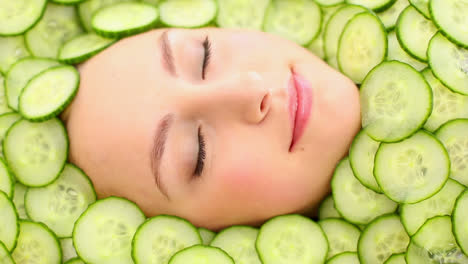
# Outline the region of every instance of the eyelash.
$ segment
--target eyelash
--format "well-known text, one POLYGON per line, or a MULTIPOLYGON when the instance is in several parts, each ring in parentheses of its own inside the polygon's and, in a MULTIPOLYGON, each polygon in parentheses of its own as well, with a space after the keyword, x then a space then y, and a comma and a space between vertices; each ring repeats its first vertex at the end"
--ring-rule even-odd
POLYGON ((199 150, 198 154, 197 163, 194 173, 195 176, 201 176, 204 166, 204 161, 206 156, 205 145, 205 140, 203 135, 201 132, 201 126, 198 130, 198 134, 199 150))
POLYGON ((206 69, 208 66, 210 62, 212 52, 211 47, 211 42, 208 37, 207 35, 203 43, 204 52, 204 56, 202 68, 202 77, 203 81, 205 79, 205 75, 206 69))

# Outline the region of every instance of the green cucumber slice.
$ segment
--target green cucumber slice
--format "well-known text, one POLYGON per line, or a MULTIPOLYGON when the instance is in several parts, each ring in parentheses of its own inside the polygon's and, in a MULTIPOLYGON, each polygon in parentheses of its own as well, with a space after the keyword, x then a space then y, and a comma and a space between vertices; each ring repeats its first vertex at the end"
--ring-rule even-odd
POLYGON ((397 0, 391 7, 384 11, 377 14, 387 30, 387 31, 392 30, 395 26, 398 18, 401 12, 409 5, 408 0, 397 0))
POLYGON ((226 228, 219 232, 210 244, 210 246, 221 248, 223 250, 237 263, 261 264, 260 260, 255 247, 255 243, 259 230, 253 227, 247 226, 232 226, 227 228, 226 228))
POLYGON ((468 221, 467 223, 468 215, 468 188, 457 198, 454 209, 452 217, 453 228, 453 232, 457 242, 460 247, 465 254, 468 254, 468 221))
POLYGON ((10 254, 3 243, 0 240, 0 263, 5 264, 15 264, 10 254))
POLYGON ((386 262, 383 263, 385 264, 406 264, 405 256, 404 252, 403 254, 395 254, 388 258, 386 262))
POLYGON ((389 8, 394 4, 396 0, 346 0, 346 3, 351 4, 360 5, 373 10, 376 12, 380 12, 385 10, 389 8))
MULTIPOLYGON (((91 22, 94 15, 99 10, 108 6, 123 2, 138 1, 136 0, 87 0, 78 5, 78 11, 80 19, 80 20, 86 31, 91 32, 93 31, 91 22)), ((148 1, 143 1, 146 2, 148 1)))
POLYGON ((7 101, 5 95, 5 79, 1 73, 0 74, 0 115, 7 113, 14 111, 8 107, 7 101))
POLYGON ((208 24, 215 19, 217 12, 217 3, 213 0, 162 0, 159 6, 161 22, 168 26, 175 27, 192 28, 201 27, 208 24))
POLYGON ((356 252, 359 238, 362 232, 355 226, 341 219, 333 218, 329 218, 318 222, 325 234, 327 238, 329 245, 329 249, 327 259, 330 259, 335 256, 342 253, 347 252, 356 252))
POLYGON ((408 64, 418 71, 421 71, 427 67, 428 67, 428 65, 416 59, 411 56, 403 49, 402 49, 400 44, 398 41, 395 30, 388 33, 388 55, 387 60, 395 60, 408 64))
POLYGON ((329 218, 340 218, 341 216, 337 210, 336 209, 332 194, 322 201, 322 202, 319 209, 319 219, 321 220, 329 218))
POLYGON ((468 22, 467 18, 468 10, 468 2, 465 0, 430 0, 429 2, 430 12, 434 22, 444 35, 453 42, 468 49, 468 22))
POLYGON ((202 227, 198 228, 198 231, 202 239, 202 244, 205 245, 209 245, 213 239, 216 235, 216 233, 215 232, 205 228, 200 228, 202 227))
POLYGON ((273 33, 293 41, 300 45, 306 45, 316 38, 320 32, 322 19, 322 16, 320 8, 313 0, 272 0, 267 10, 263 28, 265 32, 273 33))
POLYGON ((325 7, 336 6, 344 3, 346 1, 344 0, 316 0, 317 3, 323 7, 325 7))
POLYGON ((67 159, 69 145, 66 131, 61 121, 55 118, 53 119, 39 123, 33 123, 24 119, 17 122, 9 129, 3 143, 4 154, 8 165, 15 175, 17 180, 23 184, 30 187, 39 187, 48 185, 58 178, 64 166, 67 159))
POLYGON ((186 220, 175 216, 163 215, 159 215, 149 219, 137 229, 132 242, 132 257, 136 264, 152 263, 155 264, 163 264, 168 263, 169 259, 176 253, 181 250, 196 244, 201 244, 202 240, 196 227, 186 220))
POLYGON ((324 263, 328 252, 328 243, 325 235, 320 226, 309 218, 295 214, 283 215, 274 217, 265 222, 261 227, 256 242, 256 248, 262 263, 274 264, 287 263, 303 264, 314 263, 324 263))
POLYGON ((2 225, 0 228, 0 240, 5 246, 7 250, 11 252, 15 248, 17 244, 17 240, 19 232, 18 216, 14 205, 12 202, 4 192, 0 191, 0 222, 2 225))
POLYGON ((218 14, 216 18, 216 22, 219 27, 226 28, 239 28, 261 30, 265 16, 266 10, 271 0, 218 0, 218 14))
POLYGON ((404 253, 410 241, 410 239, 402 225, 399 216, 393 214, 382 216, 376 219, 365 228, 359 240, 358 251, 359 258, 362 264, 382 264, 393 254, 404 253))
POLYGON ((30 55, 30 53, 26 47, 23 35, 19 36, 5 37, 0 37, 0 72, 6 73, 11 67, 15 63, 22 58, 26 57, 30 55))
POLYGON ((87 0, 51 0, 53 3, 67 5, 75 5, 83 2, 87 0))
POLYGON ((168 264, 191 264, 206 263, 229 264, 235 264, 234 260, 225 252, 222 249, 214 247, 201 245, 196 245, 189 247, 178 252, 171 257, 168 264))
POLYGON ((62 252, 62 262, 66 262, 69 260, 77 257, 76 250, 74 249, 73 242, 72 238, 64 238, 60 239, 60 244, 62 252))
POLYGON ((145 221, 145 216, 136 204, 123 198, 115 197, 110 197, 99 200, 89 206, 87 210, 81 214, 79 218, 75 223, 73 233, 73 241, 77 254, 83 261, 88 263, 117 264, 129 264, 133 263, 131 256, 132 245, 131 245, 132 239, 137 229, 145 221))
POLYGON ((17 211, 19 219, 26 220, 28 220, 28 216, 27 216, 24 204, 24 197, 27 190, 27 187, 18 182, 15 183, 14 191, 13 202, 17 211))
POLYGON ((157 6, 160 1, 161 0, 142 0, 142 2, 147 3, 152 5, 157 6))
POLYGON ((87 264, 81 260, 81 259, 77 257, 78 258, 75 258, 71 259, 64 263, 65 264, 87 264))
POLYGON ((461 48, 452 43, 440 33, 437 33, 432 39, 429 45, 428 52, 429 63, 434 74, 443 84, 453 91, 464 95, 468 95, 468 49, 461 48))
POLYGON ((337 255, 330 259, 326 264, 360 264, 359 259, 357 253, 353 252, 346 252, 337 255))
POLYGON ((11 199, 13 195, 14 191, 14 180, 12 176, 11 176, 7 167, 5 163, 1 158, 0 160, 0 191, 2 191, 11 199))
POLYGON ((409 0, 410 4, 417 9, 420 13, 426 17, 426 18, 431 19, 431 15, 429 9, 429 0, 409 0))
POLYGON ((129 36, 144 32, 154 27, 158 20, 159 14, 158 9, 151 5, 143 3, 133 2, 124 2, 109 6, 108 6, 96 12, 92 19, 92 26, 94 31, 101 36, 109 38, 120 38, 129 36))
POLYGON ((446 182, 449 176, 450 170, 450 162, 448 154, 441 142, 434 136, 428 132, 421 130, 409 138, 397 143, 382 143, 377 152, 375 159, 374 174, 379 185, 385 194, 394 201, 401 203, 416 203, 429 198, 439 192, 446 182))
POLYGON ((33 77, 22 91, 19 97, 19 111, 23 117, 31 121, 43 121, 48 120, 56 116, 60 113, 67 107, 78 92, 80 77, 78 70, 72 66, 59 66, 47 70, 33 77))
POLYGON ((4 158, 3 149, 3 141, 8 130, 14 123, 20 119, 21 119, 21 115, 18 114, 14 112, 12 113, 8 113, 0 115, 0 155, 3 159, 4 158))
POLYGON ((64 63, 73 64, 77 64, 82 62, 92 57, 113 44, 115 41, 114 39, 104 38, 100 36, 93 33, 81 35, 70 40, 63 45, 59 52, 58 59, 64 63))
POLYGON ((389 61, 382 63, 371 71, 367 76, 360 88, 360 96, 362 120, 362 126, 366 130, 367 134, 375 140, 385 142, 397 142, 409 137, 418 131, 425 123, 432 111, 432 93, 431 89, 421 74, 407 64, 396 61, 389 61))
POLYGON ((39 21, 42 16, 46 5, 48 0, 21 0, 7 1, 9 0, 0 2, 0 35, 18 35, 22 34, 35 25, 39 21))

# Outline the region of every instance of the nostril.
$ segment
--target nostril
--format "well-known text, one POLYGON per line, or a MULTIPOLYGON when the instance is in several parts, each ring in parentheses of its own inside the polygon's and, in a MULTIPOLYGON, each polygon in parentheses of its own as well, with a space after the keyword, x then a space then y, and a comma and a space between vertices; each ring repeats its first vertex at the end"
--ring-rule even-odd
POLYGON ((267 111, 269 106, 269 101, 270 95, 269 93, 265 95, 262 100, 260 107, 260 112, 263 113, 267 111))

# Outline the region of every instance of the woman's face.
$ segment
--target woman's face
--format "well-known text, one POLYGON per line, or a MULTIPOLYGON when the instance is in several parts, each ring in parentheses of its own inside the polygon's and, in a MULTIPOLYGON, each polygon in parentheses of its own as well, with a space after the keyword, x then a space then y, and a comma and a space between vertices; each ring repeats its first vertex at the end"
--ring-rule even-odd
POLYGON ((359 91, 350 80, 328 66, 305 49, 289 41, 266 33, 209 28, 195 30, 175 29, 155 30, 122 40, 80 66, 81 80, 79 92, 73 103, 62 117, 66 120, 70 139, 70 160, 84 170, 94 182, 99 198, 115 195, 125 197, 136 202, 148 216, 163 214, 177 215, 187 219, 195 225, 215 229, 237 224, 257 225, 275 215, 297 212, 304 213, 311 211, 329 191, 329 184, 335 165, 347 152, 349 145, 360 126, 359 91), (204 55, 208 49, 210 53, 209 59, 204 55))

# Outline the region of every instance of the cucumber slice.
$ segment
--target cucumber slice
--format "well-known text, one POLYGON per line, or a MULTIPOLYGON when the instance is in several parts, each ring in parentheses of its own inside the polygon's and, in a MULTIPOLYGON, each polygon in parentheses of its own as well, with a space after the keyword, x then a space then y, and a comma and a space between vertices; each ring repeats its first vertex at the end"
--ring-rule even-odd
POLYGON ((322 201, 322 202, 319 209, 319 219, 321 220, 329 218, 340 218, 341 216, 337 210, 336 209, 332 194, 322 201))
POLYGON ((289 215, 282 215, 274 217, 265 222, 261 227, 256 242, 256 248, 262 263, 274 264, 287 263, 303 264, 314 263, 324 263, 328 252, 328 243, 325 235, 319 225, 308 218, 294 213, 289 215))
POLYGON ((14 123, 20 119, 21 119, 21 115, 20 115, 16 113, 8 113, 0 115, 0 155, 3 159, 4 158, 3 151, 3 141, 8 130, 14 123))
POLYGON ((103 37, 112 38, 122 38, 144 32, 154 27, 158 20, 159 14, 158 9, 151 5, 142 3, 132 2, 124 2, 114 5, 108 6, 96 12, 92 19, 92 24, 93 30, 103 37))
POLYGON ((443 84, 453 91, 464 95, 468 95, 468 49, 461 48, 452 43, 440 33, 437 33, 432 39, 429 45, 428 52, 429 63, 434 74, 443 84))
POLYGON ((67 5, 75 5, 83 2, 87 0, 51 0, 53 3, 67 5))
POLYGON ((466 132, 468 128, 468 119, 458 119, 447 122, 443 125, 436 133, 437 138, 441 141, 447 150, 451 162, 450 173, 451 178, 466 186, 468 186, 468 140, 468 136, 466 132))
POLYGON ((202 244, 205 245, 209 245, 213 239, 216 235, 216 233, 215 232, 205 228, 200 228, 202 227, 198 228, 198 231, 202 239, 202 244))
POLYGON ((220 248, 225 251, 228 255, 232 257, 236 264, 237 263, 261 264, 260 260, 255 247, 255 243, 259 230, 255 228, 248 226, 231 226, 219 232, 213 240, 210 245, 211 246, 220 248))
POLYGON ((464 96, 460 94, 453 92, 445 86, 436 78, 434 76, 431 70, 429 68, 421 72, 431 87, 433 94, 433 110, 429 118, 425 123, 424 128, 432 132, 436 130, 443 124, 451 120, 459 118, 468 118, 468 96, 464 96))
POLYGON ((30 187, 41 187, 49 184, 56 180, 63 169, 67 158, 69 145, 66 131, 62 123, 57 118, 39 123, 33 123, 26 120, 21 120, 17 122, 9 129, 3 142, 4 154, 9 167, 13 172, 17 180, 23 184, 30 187))
POLYGON ((25 195, 25 203, 26 211, 31 220, 44 223, 55 232, 59 238, 71 237, 74 224, 79 217, 86 209, 88 205, 96 201, 96 195, 94 191, 93 186, 89 178, 85 175, 83 171, 71 164, 66 164, 64 169, 57 180, 45 187, 37 188, 30 188, 25 195))
POLYGON ((356 83, 360 84, 364 79, 371 69, 380 63, 385 59, 387 52, 387 37, 385 28, 377 16, 369 12, 364 12, 353 17, 346 25, 341 35, 338 46, 337 57, 338 66, 342 73, 346 75, 356 83))
POLYGON ((13 65, 9 71, 6 76, 5 83, 5 93, 8 104, 14 110, 18 111, 18 102, 19 96, 22 91, 26 85, 34 76, 47 69, 53 67, 60 65, 59 62, 50 59, 34 58, 25 58, 19 61, 13 65))
POLYGON ((82 62, 88 59, 97 54, 101 51, 112 45, 116 41, 113 39, 104 38, 100 36, 93 33, 78 36, 65 43, 60 50, 58 58, 62 62, 70 64, 77 64, 82 62))
POLYGON ((397 204, 389 199, 384 194, 379 194, 363 186, 354 176, 348 158, 344 158, 338 165, 335 170, 331 183, 333 196, 336 208, 346 220, 355 224, 360 224, 365 225, 369 223, 377 217, 382 215, 395 212, 397 208, 397 204))
POLYGON ((14 180, 10 174, 8 169, 6 165, 2 159, 0 159, 0 191, 2 191, 11 199, 13 195, 14 191, 14 180))
POLYGON ((87 263, 118 264, 129 264, 133 263, 131 256, 131 242, 136 230, 145 221, 145 216, 135 203, 129 201, 123 198, 115 197, 109 197, 100 200, 90 205, 86 211, 82 213, 80 217, 75 223, 73 233, 73 243, 77 253, 80 258, 87 263))
POLYGON ((62 262, 66 262, 71 259, 76 258, 77 256, 76 250, 74 249, 73 242, 72 238, 63 238, 61 239, 60 240, 60 244, 62 252, 62 262))
POLYGON ((348 21, 353 17, 358 14, 367 11, 364 7, 352 5, 346 5, 335 12, 329 20, 324 29, 324 46, 325 56, 329 65, 337 69, 338 69, 337 53, 338 49, 339 40, 342 33, 348 21))
POLYGON ((358 134, 354 139, 349 152, 349 158, 350 164, 354 174, 359 181, 366 187, 378 193, 382 193, 382 191, 378 185, 376 181, 373 173, 374 165, 374 161, 375 155, 380 144, 380 142, 374 140, 368 136, 365 130, 361 130, 358 134))
POLYGON ((401 12, 409 5, 408 0, 397 0, 391 7, 384 11, 377 14, 387 30, 388 31, 392 30, 395 26, 398 18, 401 12))
POLYGON ((355 226, 341 219, 331 218, 329 219, 322 220, 318 222, 321 227, 325 233, 326 237, 329 244, 329 249, 327 259, 330 259, 335 256, 342 253, 350 251, 351 252, 356 252, 359 238, 362 232, 355 226))
POLYGON ((82 3, 78 5, 78 11, 81 23, 86 30, 86 31, 91 32, 93 31, 92 24, 91 25, 92 18, 96 12, 105 7, 119 3, 125 2, 138 1, 136 0, 87 0, 82 3))
POLYGON ((5 95, 5 79, 1 73, 0 74, 0 115, 7 113, 14 111, 8 107, 7 101, 5 95))
POLYGON ((132 257, 136 264, 152 263, 155 264, 163 264, 168 263, 169 259, 177 252, 193 245, 199 244, 203 243, 196 227, 186 220, 175 216, 163 215, 159 215, 148 220, 138 228, 133 239, 132 246, 132 257))
POLYGON ((46 6, 47 0, 8 0, 0 2, 0 35, 18 35, 22 34, 35 25, 39 21, 42 16, 46 6))
POLYGON ((449 176, 450 170, 450 162, 448 154, 442 143, 431 134, 421 129, 419 132, 409 138, 397 143, 382 143, 379 148, 376 155, 375 160, 374 174, 379 185, 385 194, 391 199, 400 203, 416 203, 429 198, 439 192, 446 182, 449 176))
POLYGON ((397 37, 402 48, 409 54, 420 61, 427 62, 427 51, 430 40, 436 34, 437 30, 436 26, 432 23, 433 22, 422 15, 412 6, 408 6, 400 15, 396 27, 397 37))
POLYGON ((425 123, 432 111, 432 93, 431 89, 421 74, 408 65, 397 61, 388 61, 381 64, 373 69, 367 76, 360 89, 360 96, 362 120, 362 126, 366 130, 367 134, 375 140, 385 142, 397 142, 409 137, 419 130, 425 123))
POLYGON ((30 54, 25 44, 24 37, 22 36, 15 36, 11 37, 0 37, 0 72, 6 73, 10 69, 13 64, 22 58, 29 56, 30 54))
POLYGON ((64 263, 65 264, 87 264, 84 262, 79 258, 74 258, 72 259, 71 259, 64 263))
POLYGON ((431 19, 431 15, 429 9, 429 0, 409 0, 410 4, 417 9, 420 13, 426 17, 426 18, 431 19))
POLYGON ((362 264, 379 264, 383 263, 393 254, 397 254, 405 252, 410 240, 398 216, 393 214, 391 215, 385 215, 376 219, 365 228, 359 240, 358 251, 359 258, 362 264))
POLYGON ((467 223, 468 215, 468 188, 459 196, 456 202, 454 209, 452 218, 453 228, 453 232, 457 242, 460 247, 464 253, 468 255, 468 221, 467 223))
POLYGON ((147 3, 152 5, 157 6, 160 1, 161 0, 142 0, 142 2, 147 3))
POLYGON ((444 35, 453 42, 468 49, 468 21, 467 17, 468 11, 468 2, 465 0, 430 0, 430 11, 434 22, 444 35))
POLYGON ((408 64, 418 71, 425 69, 428 65, 412 57, 403 49, 402 49, 400 44, 398 41, 395 31, 392 31, 388 33, 388 55, 387 60, 395 60, 408 64))
POLYGON ((26 263, 31 263, 31 259, 37 263, 57 264, 61 264, 62 254, 58 240, 53 232, 47 228, 44 224, 22 220, 19 225, 20 230, 18 238, 18 245, 12 253, 12 256, 15 262, 19 264, 26 263))
POLYGON ((216 20, 217 26, 224 28, 239 28, 260 30, 262 29, 263 21, 265 16, 266 10, 271 0, 218 0, 218 14, 216 20))
POLYGON ((83 30, 79 22, 74 6, 66 6, 49 3, 43 17, 38 24, 37 24, 25 34, 26 43, 29 49, 34 56, 40 57, 57 58, 60 47, 67 41, 76 36, 81 34, 83 30))
POLYGON ((208 24, 215 19, 217 12, 217 3, 213 0, 163 0, 159 5, 161 21, 163 24, 173 27, 177 27, 192 28, 201 27, 208 24))
POLYGON ((25 220, 29 220, 25 210, 24 201, 24 197, 27 190, 27 187, 16 181, 15 185, 14 189, 15 189, 13 198, 13 202, 17 211, 19 219, 25 220))
POLYGON ((414 235, 421 226, 429 219, 435 216, 442 215, 451 215, 456 199, 464 189, 464 186, 453 180, 449 179, 442 189, 435 195, 430 198, 415 204, 403 204, 400 209, 400 213, 403 225, 410 236, 414 235))
POLYGON ((322 15, 323 19, 319 35, 309 44, 307 48, 310 51, 322 59, 326 59, 324 48, 324 39, 325 27, 328 23, 329 20, 334 13, 342 7, 344 6, 340 4, 332 6, 328 7, 321 7, 322 15))
POLYGON ((380 12, 385 10, 392 6, 396 1, 397 0, 346 0, 346 3, 351 4, 360 5, 373 10, 376 12, 380 12))
POLYGON ((71 66, 59 66, 47 70, 37 75, 32 79, 30 81, 22 91, 19 97, 19 111, 23 117, 31 121, 43 121, 48 120, 56 116, 64 110, 71 102, 77 93, 78 91, 80 76, 78 70, 71 66))
POLYGON ((0 240, 0 263, 5 264, 15 264, 10 254, 3 243, 0 240))
POLYGON ((344 3, 346 1, 344 0, 316 0, 317 3, 323 7, 325 7, 336 6, 344 3))
POLYGON ((13 203, 4 192, 0 191, 0 223, 2 223, 2 227, 0 229, 0 240, 5 246, 7 250, 11 252, 15 248, 17 244, 17 239, 19 232, 18 216, 13 203))
POLYGON ((359 259, 357 253, 353 252, 346 252, 335 256, 327 262, 325 263, 330 264, 360 264, 359 259))
POLYGON ((267 10, 263 28, 265 32, 273 33, 293 41, 300 45, 306 45, 318 36, 321 28, 322 16, 320 8, 313 0, 272 0, 267 10))
POLYGON ((389 259, 388 257, 387 261, 383 263, 385 264, 406 264, 405 256, 404 252, 403 254, 398 254, 392 255, 389 259))
POLYGON ((170 259, 168 264, 192 264, 205 263, 228 264, 235 264, 234 260, 225 252, 222 249, 214 247, 201 245, 195 245, 188 248, 182 250, 178 252, 170 259))

